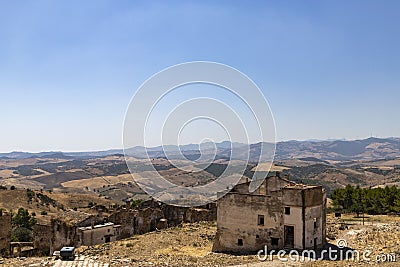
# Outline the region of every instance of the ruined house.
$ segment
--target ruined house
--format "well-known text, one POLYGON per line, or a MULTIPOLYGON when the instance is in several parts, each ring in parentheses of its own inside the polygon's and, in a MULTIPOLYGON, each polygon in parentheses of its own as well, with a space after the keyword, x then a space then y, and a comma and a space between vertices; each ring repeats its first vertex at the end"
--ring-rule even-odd
POLYGON ((103 224, 87 226, 88 227, 78 227, 78 234, 76 242, 76 246, 90 246, 98 244, 108 243, 109 242, 116 241, 120 234, 120 225, 116 225, 113 223, 109 222, 103 224))
POLYGON ((104 223, 104 218, 90 214, 78 211, 68 210, 69 211, 62 212, 58 218, 52 218, 49 224, 39 224, 35 225, 33 230, 34 240, 34 246, 39 255, 48 255, 65 246, 75 246, 78 244, 79 236, 78 228, 104 223))
POLYGON ((326 194, 322 186, 317 186, 298 184, 280 177, 279 172, 271 172, 261 185, 256 191, 249 193, 248 188, 250 183, 248 181, 237 185, 228 193, 217 201, 217 231, 212 251, 219 252, 229 252, 238 253, 259 251, 267 245, 268 249, 319 249, 325 244, 326 226, 326 194))

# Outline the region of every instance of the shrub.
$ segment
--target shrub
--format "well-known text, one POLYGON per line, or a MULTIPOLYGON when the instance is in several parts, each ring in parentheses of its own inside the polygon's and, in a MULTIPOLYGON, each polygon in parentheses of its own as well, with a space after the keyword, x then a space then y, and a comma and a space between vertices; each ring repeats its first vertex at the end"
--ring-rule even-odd
POLYGON ((24 227, 16 227, 12 232, 11 237, 12 241, 17 242, 29 242, 33 241, 33 234, 31 230, 24 227))

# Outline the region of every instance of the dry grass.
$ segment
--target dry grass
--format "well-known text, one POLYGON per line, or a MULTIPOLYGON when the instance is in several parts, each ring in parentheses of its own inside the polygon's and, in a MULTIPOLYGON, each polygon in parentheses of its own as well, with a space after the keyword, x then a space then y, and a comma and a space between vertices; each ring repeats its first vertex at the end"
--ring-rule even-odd
MULTIPOLYGON (((0 207, 8 211, 13 210, 11 211, 15 212, 21 207, 29 210, 30 213, 35 212, 37 220, 41 223, 45 223, 49 222, 52 216, 55 217, 62 211, 56 206, 55 207, 51 205, 47 206, 42 203, 37 199, 34 198, 29 204, 27 195, 26 190, 0 190, 0 207), (41 215, 41 211, 46 211, 48 215, 41 215)), ((115 203, 105 199, 97 197, 96 195, 84 194, 58 193, 51 193, 43 191, 42 194, 46 195, 57 202, 59 204, 63 205, 65 209, 71 209, 76 207, 81 211, 88 211, 88 203, 93 202, 107 206, 112 203, 115 203)), ((36 191, 37 194, 40 191, 36 191)))
POLYGON ((281 171, 290 169, 289 167, 273 165, 271 167, 270 164, 271 163, 260 163, 251 170, 254 171, 281 171), (270 166, 270 169, 269 168, 270 166))
POLYGON ((103 176, 91 178, 76 180, 69 181, 67 182, 61 183, 62 186, 66 188, 73 188, 82 189, 83 187, 96 188, 102 188, 103 186, 107 186, 116 184, 120 183, 123 184, 127 184, 130 182, 134 182, 134 180, 131 175, 132 174, 122 174, 124 175, 112 176, 103 176))
MULTIPOLYGON (((356 262, 349 260, 339 261, 291 262, 280 262, 274 255, 274 260, 260 263, 255 255, 238 256, 220 253, 212 253, 211 251, 216 229, 215 223, 205 223, 185 224, 183 226, 171 228, 132 237, 128 239, 107 244, 100 245, 88 248, 79 248, 86 255, 93 255, 99 256, 101 260, 114 259, 123 259, 129 262, 129 266, 227 266, 236 265, 249 266, 352 266, 376 265, 391 266, 399 266, 399 263, 356 262)), ((361 251, 368 248, 374 251, 370 258, 373 258, 380 253, 390 253, 398 251, 398 247, 400 244, 400 217, 376 216, 374 218, 375 224, 372 226, 349 225, 349 229, 340 231, 338 238, 344 238, 348 243, 351 248, 361 251)), ((352 222, 350 214, 344 216, 345 221, 352 222)))
POLYGON ((78 249, 86 255, 96 255, 105 260, 112 258, 124 258, 129 259, 130 264, 127 266, 224 266, 248 263, 255 263, 258 261, 256 256, 252 255, 246 256, 238 256, 216 253, 211 252, 213 240, 216 230, 216 223, 203 222, 201 223, 187 224, 177 227, 162 230, 132 237, 128 239, 111 243, 90 247, 83 247, 78 249))
POLYGON ((0 170, 0 177, 5 178, 16 177, 20 176, 18 174, 14 174, 14 170, 10 170, 6 169, 7 170, 0 170))

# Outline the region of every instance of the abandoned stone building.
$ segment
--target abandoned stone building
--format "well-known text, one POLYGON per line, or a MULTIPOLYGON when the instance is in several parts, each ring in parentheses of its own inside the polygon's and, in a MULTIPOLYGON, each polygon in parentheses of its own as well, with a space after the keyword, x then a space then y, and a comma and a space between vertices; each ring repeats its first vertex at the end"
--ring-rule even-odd
POLYGON ((120 232, 120 225, 116 225, 113 223, 109 222, 103 224, 87 226, 88 227, 78 227, 78 234, 77 239, 76 246, 88 246, 116 241, 120 235, 119 230, 120 232))
POLYGON ((249 182, 239 183, 228 193, 217 201, 217 231, 213 247, 213 252, 231 252, 235 253, 254 252, 261 250, 266 244, 269 249, 319 249, 326 243, 326 193, 322 186, 315 186, 298 184, 280 177, 280 172, 270 172, 260 187, 252 193, 248 192, 249 182))
POLYGON ((59 217, 52 219, 49 224, 37 224, 34 228, 34 246, 38 254, 43 255, 48 255, 65 246, 71 246, 78 247, 83 245, 87 246, 109 242, 129 237, 135 234, 142 234, 159 229, 174 226, 182 222, 194 222, 207 220, 212 221, 216 219, 216 206, 211 204, 200 208, 188 208, 171 206, 160 203, 156 201, 146 201, 134 209, 130 208, 129 203, 122 208, 114 209, 103 209, 99 212, 92 210, 93 214, 79 211, 69 210, 61 213, 59 217))
POLYGON ((56 250, 58 250, 65 246, 74 246, 78 243, 79 233, 78 228, 83 227, 100 224, 104 222, 104 218, 99 216, 83 212, 68 210, 69 211, 62 212, 58 218, 52 218, 49 224, 36 224, 33 229, 34 242, 34 246, 37 251, 37 254, 42 255, 48 255, 52 253, 56 250))

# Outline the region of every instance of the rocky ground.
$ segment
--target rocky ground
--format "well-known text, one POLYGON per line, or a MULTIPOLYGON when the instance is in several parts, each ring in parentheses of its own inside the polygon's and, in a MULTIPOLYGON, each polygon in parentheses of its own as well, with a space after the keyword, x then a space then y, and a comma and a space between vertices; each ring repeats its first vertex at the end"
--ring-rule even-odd
POLYGON ((329 242, 334 245, 340 240, 344 240, 347 247, 358 250, 361 254, 364 250, 370 250, 369 260, 360 259, 355 261, 350 259, 339 261, 331 261, 327 260, 319 261, 293 262, 294 261, 280 262, 275 255, 273 261, 259 262, 256 255, 238 256, 211 252, 212 244, 216 229, 215 223, 203 222, 205 223, 185 224, 177 227, 135 236, 131 238, 106 244, 89 247, 82 247, 76 250, 79 255, 74 261, 64 262, 50 258, 34 258, 2 259, 0 266, 53 266, 57 267, 88 266, 114 266, 118 267, 127 266, 308 266, 368 266, 372 265, 395 266, 400 266, 400 217, 379 216, 369 217, 363 226, 360 219, 354 219, 354 216, 348 216, 340 219, 329 216, 327 220, 327 234, 329 242), (373 223, 370 218, 374 218, 373 223))

